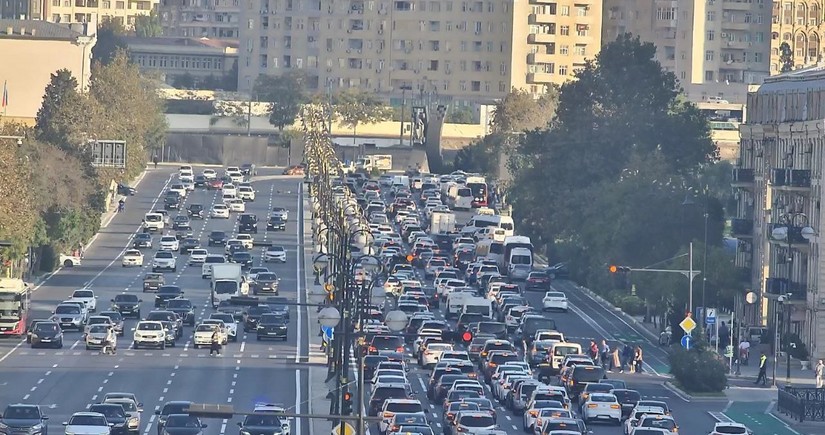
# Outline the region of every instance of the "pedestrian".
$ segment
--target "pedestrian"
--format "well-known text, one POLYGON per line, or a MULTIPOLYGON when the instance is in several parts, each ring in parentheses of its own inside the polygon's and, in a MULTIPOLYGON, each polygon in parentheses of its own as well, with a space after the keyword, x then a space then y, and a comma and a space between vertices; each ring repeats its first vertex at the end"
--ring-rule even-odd
POLYGON ((757 379, 755 383, 757 385, 761 382, 763 386, 766 386, 767 381, 767 377, 766 373, 767 369, 767 357, 763 351, 760 356, 759 365, 759 371, 757 379))
POLYGON ((725 349, 729 344, 729 337, 730 331, 725 322, 721 322, 721 323, 717 332, 718 336, 719 344, 720 349, 725 349))
POLYGON ((634 352, 634 365, 636 373, 643 373, 643 352, 641 346, 637 345, 634 352))
POLYGON ((596 362, 598 362, 599 354, 599 350, 597 345, 595 341, 591 339, 590 343, 589 350, 591 358, 596 362))
POLYGON ((748 365, 750 344, 749 341, 743 339, 739 345, 739 356, 740 364, 744 365, 748 365))
POLYGON ((633 347, 629 344, 625 344, 622 349, 621 362, 621 368, 620 373, 624 372, 626 366, 628 366, 628 371, 632 372, 632 359, 634 354, 633 347))
POLYGON ((212 338, 211 336, 210 356, 217 354, 217 356, 221 356, 221 345, 219 332, 217 326, 213 331, 212 338))
POLYGON ((620 357, 619 347, 618 346, 614 349, 613 349, 611 353, 612 367, 613 370, 618 369, 623 370, 620 357))
POLYGON ((821 388, 825 387, 825 364, 821 358, 815 368, 816 388, 821 388))
POLYGON ((155 154, 152 159, 154 166, 155 170, 157 168, 158 162, 158 156, 155 154))
POLYGON ((612 372, 612 361, 610 357, 610 348, 607 342, 603 338, 601 345, 601 364, 604 369, 609 372, 612 372))

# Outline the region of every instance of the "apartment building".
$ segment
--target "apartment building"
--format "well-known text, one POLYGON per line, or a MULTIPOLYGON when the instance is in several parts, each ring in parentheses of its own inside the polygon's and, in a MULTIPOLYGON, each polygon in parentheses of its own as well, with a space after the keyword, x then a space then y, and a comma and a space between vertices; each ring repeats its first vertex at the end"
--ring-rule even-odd
POLYGON ((250 90, 259 74, 279 75, 291 68, 306 70, 311 91, 354 87, 388 96, 414 95, 442 100, 485 104, 506 95, 512 87, 527 89, 537 94, 544 92, 548 84, 563 82, 571 77, 576 67, 596 54, 601 44, 601 0, 532 0, 525 2, 494 0, 348 0, 341 2, 322 0, 241 0, 239 91, 250 90))
POLYGON ((818 252, 823 219, 823 164, 825 160, 825 131, 821 127, 825 119, 825 67, 817 66, 767 78, 758 90, 749 94, 747 104, 748 120, 741 128, 741 144, 739 161, 734 171, 733 186, 737 189, 738 215, 732 222, 732 234, 738 239, 737 266, 757 297, 755 303, 745 306, 745 321, 752 325, 767 324, 773 329, 777 324, 779 332, 799 334, 814 359, 825 357, 825 287, 819 292, 819 281, 825 282, 825 257, 818 252))
POLYGON ((173 84, 182 76, 190 76, 194 79, 195 83, 214 82, 229 74, 237 61, 238 50, 236 41, 220 40, 213 40, 205 38, 175 38, 167 37, 149 38, 127 37, 123 39, 128 47, 131 60, 143 71, 158 73, 166 83, 173 84))
POLYGON ((821 48, 822 40, 825 35, 825 25, 823 25, 823 7, 821 2, 813 0, 797 0, 793 1, 774 1, 772 15, 770 68, 771 74, 777 74, 781 71, 780 52, 781 43, 787 43, 792 50, 793 68, 800 68, 817 64, 822 58, 821 48))
POLYGON ((18 19, 22 20, 31 19, 42 19, 43 4, 44 0, 0 0, 0 19, 18 19))
POLYGON ((194 37, 216 39, 238 40, 239 34, 239 26, 240 0, 161 0, 159 7, 159 14, 163 28, 164 36, 189 38, 194 37))
POLYGON ((676 74, 689 99, 695 102, 720 98, 733 103, 745 103, 748 84, 760 83, 769 73, 769 46, 771 9, 768 0, 612 0, 605 0, 603 40, 607 43, 615 39, 617 35, 627 32, 640 36, 642 40, 654 43, 657 48, 657 58, 664 68, 676 74))
POLYGON ((157 10, 158 0, 45 0, 44 7, 43 19, 57 23, 98 23, 109 19, 120 23, 128 29, 133 28, 136 15, 147 15, 153 10, 157 10))

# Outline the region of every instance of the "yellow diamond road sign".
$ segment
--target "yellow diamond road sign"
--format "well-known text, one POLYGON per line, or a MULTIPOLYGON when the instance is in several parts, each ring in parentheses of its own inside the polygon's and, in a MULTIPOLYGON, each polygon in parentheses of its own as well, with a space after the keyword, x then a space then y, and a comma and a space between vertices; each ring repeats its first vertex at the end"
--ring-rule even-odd
POLYGON ((336 426, 332 431, 332 435, 355 435, 355 428, 350 424, 345 422, 336 426))
POLYGON ((680 326, 686 334, 690 334, 692 331, 697 325, 695 321, 690 317, 687 317, 679 324, 680 326))

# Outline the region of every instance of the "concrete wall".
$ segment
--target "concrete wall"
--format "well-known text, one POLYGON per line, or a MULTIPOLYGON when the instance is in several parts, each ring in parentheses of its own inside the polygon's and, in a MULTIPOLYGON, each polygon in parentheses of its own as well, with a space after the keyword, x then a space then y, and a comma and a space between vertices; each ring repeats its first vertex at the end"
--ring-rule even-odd
POLYGON ((300 162, 303 148, 297 143, 288 148, 269 143, 269 138, 265 136, 246 136, 215 134, 177 133, 169 133, 166 138, 166 144, 162 150, 162 161, 224 165, 223 166, 251 163, 261 166, 285 166, 300 162))

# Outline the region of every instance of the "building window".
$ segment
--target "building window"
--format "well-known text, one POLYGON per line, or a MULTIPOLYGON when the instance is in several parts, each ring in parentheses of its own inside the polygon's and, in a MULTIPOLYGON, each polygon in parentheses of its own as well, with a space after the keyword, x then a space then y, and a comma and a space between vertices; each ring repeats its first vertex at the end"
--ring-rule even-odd
POLYGON ((675 20, 677 17, 677 13, 675 7, 665 7, 661 8, 657 8, 657 19, 660 20, 666 20, 664 21, 675 20))
POLYGON ((568 73, 568 67, 565 65, 561 65, 558 67, 558 71, 559 75, 566 76, 568 73))
POLYGON ((579 56, 585 56, 586 54, 586 45, 582 44, 577 44, 575 47, 575 54, 579 56))
POLYGON ((705 54, 705 60, 708 61, 713 61, 715 56, 715 55, 714 51, 710 50, 707 50, 705 54))
MULTIPOLYGON (((762 53, 758 52, 755 52, 754 55, 754 62, 758 62, 756 63, 762 62, 762 53)), ((815 48, 811 50, 812 56, 816 57, 816 50, 815 48)))
POLYGON ((711 22, 715 21, 716 13, 715 11, 708 11, 706 15, 706 17, 707 21, 711 22))
POLYGON ((563 16, 569 16, 570 14, 570 10, 569 6, 561 6, 560 15, 563 16))
POLYGON ((576 6, 576 8, 577 16, 582 17, 588 16, 587 15, 588 7, 586 6, 576 6))
POLYGON ((481 90, 481 82, 479 81, 472 81, 471 84, 471 91, 474 92, 480 92, 481 90))
POLYGON ((569 46, 567 45, 560 45, 559 50, 560 55, 565 55, 565 56, 569 54, 569 46))
POLYGON ((570 27, 567 25, 562 25, 560 28, 560 35, 565 36, 569 36, 570 32, 570 27))
POLYGON ((714 79, 714 72, 712 71, 705 71, 705 81, 713 81, 714 79))
POLYGON ((709 41, 713 41, 715 38, 715 31, 713 30, 708 30, 707 33, 707 40, 709 41))

